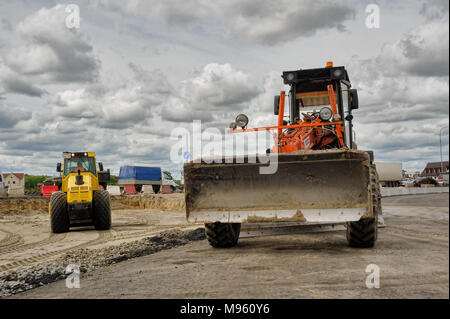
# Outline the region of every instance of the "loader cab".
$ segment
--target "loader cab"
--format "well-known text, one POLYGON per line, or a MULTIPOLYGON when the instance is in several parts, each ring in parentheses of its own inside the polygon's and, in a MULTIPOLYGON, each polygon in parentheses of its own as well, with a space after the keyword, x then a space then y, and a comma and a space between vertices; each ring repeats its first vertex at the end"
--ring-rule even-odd
MULTIPOLYGON (((332 84, 337 108, 339 115, 335 120, 342 120, 344 123, 344 142, 347 147, 351 148, 353 144, 352 123, 352 110, 358 109, 358 102, 357 91, 351 88, 351 84, 346 69, 342 66, 334 67, 332 63, 328 62, 326 68, 308 69, 283 72, 282 76, 284 83, 290 86, 289 95, 289 124, 295 124, 300 120, 304 120, 304 113, 314 110, 318 111, 322 108, 330 105, 327 87, 332 84)), ((274 99, 276 104, 277 98, 274 99)))
POLYGON ((85 172, 89 172, 96 176, 97 172, 95 163, 95 159, 94 157, 84 156, 72 156, 74 157, 64 159, 64 168, 63 172, 64 172, 63 176, 66 177, 68 174, 73 173, 78 173, 78 171, 85 172))
POLYGON ((62 172, 62 192, 69 192, 71 188, 83 185, 89 188, 89 190, 98 190, 99 188, 97 165, 94 152, 63 152, 63 165, 57 164, 57 171, 62 172))

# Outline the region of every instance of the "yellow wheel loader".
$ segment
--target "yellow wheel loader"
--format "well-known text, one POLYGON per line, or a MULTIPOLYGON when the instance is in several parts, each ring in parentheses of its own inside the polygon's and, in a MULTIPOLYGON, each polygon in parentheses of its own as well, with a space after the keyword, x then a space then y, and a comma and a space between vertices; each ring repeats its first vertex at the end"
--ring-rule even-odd
POLYGON ((86 226, 92 225, 98 230, 106 230, 111 228, 111 215, 110 196, 106 189, 106 180, 100 176, 103 171, 103 164, 98 162, 99 170, 97 170, 97 165, 94 152, 79 152, 75 153, 67 152, 63 152, 63 165, 57 163, 57 171, 62 173, 62 182, 61 191, 55 192, 50 196, 49 210, 51 227, 52 233, 61 233, 69 231, 70 227, 86 226))

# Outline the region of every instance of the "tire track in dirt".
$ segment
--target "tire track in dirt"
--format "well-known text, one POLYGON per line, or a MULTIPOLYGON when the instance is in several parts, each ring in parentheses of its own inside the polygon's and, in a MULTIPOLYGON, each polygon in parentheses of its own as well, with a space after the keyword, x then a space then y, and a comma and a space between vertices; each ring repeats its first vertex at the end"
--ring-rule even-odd
MULTIPOLYGON (((22 266, 27 266, 35 263, 44 261, 46 259, 60 255, 71 251, 101 244, 108 242, 113 242, 119 240, 123 240, 148 236, 157 234, 164 230, 167 230, 181 227, 169 225, 167 226, 158 226, 158 228, 153 229, 149 229, 131 233, 124 233, 120 232, 114 235, 112 231, 100 231, 98 232, 99 236, 92 240, 73 246, 48 252, 39 254, 11 262, 6 264, 0 265, 0 272, 7 271, 22 266)), ((63 238, 61 238, 60 234, 53 234, 48 238, 41 241, 20 246, 10 250, 9 252, 20 250, 26 246, 26 249, 33 248, 45 244, 50 244, 54 242, 59 241, 67 236, 66 232, 63 238)), ((117 227, 113 226, 113 230, 117 227)), ((125 228, 127 225, 123 225, 125 228)))
POLYGON ((0 252, 2 253, 8 249, 12 248, 10 247, 15 247, 22 244, 24 241, 23 237, 19 235, 9 231, 2 229, 0 229, 0 231, 6 234, 5 238, 3 238, 0 242, 0 252))
MULTIPOLYGON (((400 238, 408 242, 414 242, 426 245, 430 245, 430 240, 425 239, 417 238, 417 236, 404 234, 396 233, 393 232, 388 235, 395 237, 400 238)), ((445 240, 434 238, 432 243, 436 246, 445 247, 443 248, 448 248, 449 246, 448 238, 445 240)))
POLYGON ((55 234, 51 233, 49 237, 46 238, 39 241, 33 242, 26 244, 22 244, 17 246, 11 247, 9 247, 5 249, 1 249, 1 253, 9 253, 21 250, 26 250, 34 248, 40 246, 51 244, 58 241, 63 240, 64 240, 67 235, 66 233, 60 234, 55 234))
MULTIPOLYGON (((58 241, 64 240, 67 236, 68 233, 58 234, 50 233, 49 237, 38 241, 26 244, 22 243, 25 241, 18 242, 14 244, 3 244, 3 242, 8 242, 12 240, 8 237, 21 237, 20 235, 14 234, 10 232, 0 229, 0 231, 4 232, 8 235, 0 242, 0 251, 2 254, 9 253, 21 250, 26 250, 41 246, 52 244, 58 241), (7 246, 5 248, 2 246, 7 246)), ((125 227, 142 226, 146 226, 147 222, 146 218, 140 218, 136 224, 128 224, 124 223, 115 228, 125 227), (139 224, 137 223, 142 222, 139 224)))
MULTIPOLYGON (((398 230, 402 232, 404 234, 396 233, 395 233, 391 235, 402 235, 404 236, 417 238, 417 231, 398 226, 389 226, 390 229, 398 230)), ((427 232, 426 235, 434 240, 439 241, 443 243, 449 243, 449 239, 448 236, 440 234, 433 233, 431 232, 427 232)), ((420 240, 422 239, 417 239, 420 240)))
POLYGON ((22 266, 27 266, 34 263, 41 262, 48 258, 52 257, 75 250, 85 248, 89 246, 94 245, 100 244, 109 241, 113 236, 112 231, 98 231, 99 236, 94 239, 74 246, 61 249, 40 254, 35 255, 30 257, 21 259, 7 264, 0 265, 0 272, 6 271, 22 266))
POLYGON ((135 212, 125 212, 125 220, 121 220, 117 223, 113 223, 111 231, 98 232, 98 236, 94 239, 76 243, 71 247, 67 239, 69 233, 57 234, 50 233, 48 237, 34 242, 25 243, 24 239, 18 234, 6 230, 0 229, 6 236, 0 240, 0 254, 21 254, 8 260, 8 255, 5 260, 6 264, 0 265, 0 273, 8 271, 12 269, 24 266, 29 266, 75 250, 101 245, 106 243, 114 245, 114 242, 119 241, 133 239, 140 239, 144 237, 153 236, 165 230, 177 229, 181 230, 190 225, 162 225, 158 223, 158 218, 147 214, 140 214, 136 217, 135 212), (66 247, 59 247, 55 244, 65 241, 66 247), (44 251, 40 250, 41 247, 44 251))

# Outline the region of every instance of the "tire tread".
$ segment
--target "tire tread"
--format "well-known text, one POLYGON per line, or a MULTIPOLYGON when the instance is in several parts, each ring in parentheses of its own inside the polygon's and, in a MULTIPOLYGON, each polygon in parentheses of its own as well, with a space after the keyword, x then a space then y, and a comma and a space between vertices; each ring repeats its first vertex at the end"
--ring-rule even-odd
POLYGON ((94 191, 94 202, 93 217, 94 225, 95 229, 100 230, 107 230, 111 228, 111 213, 110 196, 108 191, 104 190, 94 191))
POLYGON ((50 215, 51 229, 53 233, 63 233, 69 231, 70 223, 68 214, 67 209, 67 195, 60 191, 53 193, 50 198, 50 215))
POLYGON ((223 223, 218 222, 214 223, 209 223, 205 224, 205 229, 206 237, 211 246, 218 248, 226 248, 235 246, 237 244, 239 237, 241 225, 240 223, 223 223))
POLYGON ((378 231, 378 215, 381 214, 381 196, 378 176, 375 165, 373 163, 370 167, 371 200, 374 217, 361 219, 358 221, 347 223, 347 239, 350 247, 355 247, 366 248, 374 246, 377 239, 378 231))

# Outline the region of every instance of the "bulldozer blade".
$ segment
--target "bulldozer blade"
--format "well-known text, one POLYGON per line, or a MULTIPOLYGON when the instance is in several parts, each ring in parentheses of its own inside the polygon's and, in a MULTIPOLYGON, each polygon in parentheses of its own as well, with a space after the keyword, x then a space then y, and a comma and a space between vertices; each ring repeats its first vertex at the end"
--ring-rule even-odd
POLYGON ((272 174, 261 174, 260 168, 269 164, 258 159, 252 163, 247 156, 210 160, 202 160, 198 163, 192 162, 184 164, 186 213, 188 221, 193 222, 253 223, 268 222, 326 222, 330 223, 355 221, 361 218, 372 217, 370 178, 370 159, 367 152, 356 150, 341 149, 321 151, 302 151, 272 155, 272 163, 277 160, 277 170, 272 174))
POLYGON ((254 223, 242 224, 240 232, 240 238, 257 237, 261 236, 284 235, 296 234, 311 233, 325 232, 336 231, 342 231, 346 230, 345 223, 310 223, 306 222, 302 223, 286 222, 279 222, 277 223, 254 223))

